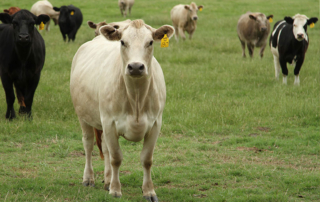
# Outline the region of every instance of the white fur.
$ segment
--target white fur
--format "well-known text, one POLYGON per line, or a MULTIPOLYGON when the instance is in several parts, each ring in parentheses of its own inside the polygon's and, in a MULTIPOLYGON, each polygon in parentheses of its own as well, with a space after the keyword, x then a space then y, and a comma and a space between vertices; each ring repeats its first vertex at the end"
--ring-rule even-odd
POLYGON ((287 84, 287 76, 284 75, 283 78, 283 84, 287 84))
POLYGON ((293 26, 293 32, 294 36, 298 41, 302 41, 302 40, 306 39, 307 42, 308 40, 307 35, 303 27, 307 22, 308 18, 308 17, 304 15, 297 14, 292 18, 294 19, 293 26), (303 36, 302 38, 298 38, 298 34, 303 34, 303 36))
POLYGON ((299 75, 295 75, 295 78, 294 85, 300 85, 299 75))

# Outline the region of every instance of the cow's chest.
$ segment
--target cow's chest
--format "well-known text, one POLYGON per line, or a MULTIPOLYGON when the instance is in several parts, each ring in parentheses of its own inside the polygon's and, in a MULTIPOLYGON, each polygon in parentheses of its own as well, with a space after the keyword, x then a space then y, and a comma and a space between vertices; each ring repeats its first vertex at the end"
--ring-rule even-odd
POLYGON ((144 114, 140 114, 138 119, 136 115, 124 115, 118 118, 115 122, 118 135, 122 136, 126 139, 130 141, 136 141, 134 142, 140 141, 144 138, 145 134, 147 134, 153 126, 154 122, 150 117, 149 118, 145 112, 144 114))

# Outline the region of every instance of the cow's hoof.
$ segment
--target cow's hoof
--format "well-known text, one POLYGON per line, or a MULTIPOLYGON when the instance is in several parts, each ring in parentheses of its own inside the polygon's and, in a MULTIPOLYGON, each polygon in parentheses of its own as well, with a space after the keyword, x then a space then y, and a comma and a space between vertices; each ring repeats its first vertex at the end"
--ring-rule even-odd
POLYGON ((104 184, 104 189, 108 191, 110 191, 109 186, 111 184, 104 184))
POLYGON ((122 194, 120 194, 116 192, 112 193, 114 194, 110 194, 115 198, 121 198, 122 194))
POLYGON ((84 185, 82 186, 89 186, 94 187, 95 186, 94 181, 90 180, 86 181, 85 180, 82 184, 84 185))
POLYGON ((143 196, 143 198, 150 202, 158 202, 158 199, 156 195, 154 196, 143 196))

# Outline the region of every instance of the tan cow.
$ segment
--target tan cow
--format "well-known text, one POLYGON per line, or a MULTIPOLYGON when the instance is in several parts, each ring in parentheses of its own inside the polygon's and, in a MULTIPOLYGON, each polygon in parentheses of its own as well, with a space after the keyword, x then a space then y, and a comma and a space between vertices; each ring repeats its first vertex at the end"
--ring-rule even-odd
POLYGON ((118 4, 121 12, 121 16, 122 14, 125 18, 129 12, 129 15, 131 15, 131 9, 134 3, 134 0, 118 0, 118 4))
POLYGON ((91 22, 93 21, 88 21, 87 23, 90 28, 95 29, 95 36, 96 36, 100 35, 99 31, 100 27, 107 25, 109 25, 115 28, 116 29, 121 29, 128 25, 131 21, 130 19, 126 19, 128 20, 117 22, 107 23, 104 21, 97 23, 91 22))
POLYGON ((203 5, 198 6, 193 2, 189 5, 182 5, 182 4, 174 6, 170 13, 172 22, 175 29, 175 38, 178 42, 179 36, 179 34, 184 41, 185 39, 185 30, 189 35, 189 39, 192 39, 193 34, 197 27, 197 22, 198 18, 197 14, 198 10, 203 10, 203 5))
POLYGON ((19 7, 11 7, 8 9, 4 9, 4 11, 3 9, 4 13, 9 13, 7 14, 12 15, 17 12, 21 10, 19 7))
MULTIPOLYGON (((30 12, 37 16, 41 14, 45 14, 48 15, 54 22, 56 26, 58 23, 59 16, 60 12, 56 12, 53 8, 52 4, 48 1, 46 0, 43 0, 36 2, 31 8, 30 12)), ((46 24, 46 30, 49 31, 50 29, 50 22, 49 20, 46 24)))
POLYGON ((97 136, 101 135, 102 151, 105 160, 104 181, 104 187, 113 197, 122 197, 121 186, 119 178, 119 169, 123 158, 118 138, 122 137, 129 141, 137 142, 144 139, 143 147, 140 157, 144 172, 142 189, 144 198, 150 201, 158 201, 151 177, 151 168, 154 148, 162 125, 162 115, 166 98, 166 90, 163 72, 160 65, 153 55, 154 41, 160 41, 166 33, 169 38, 174 34, 174 27, 167 25, 155 29, 147 25, 141 20, 135 20, 123 29, 116 29, 112 26, 106 25, 100 28, 101 35, 81 46, 73 58, 71 71, 70 86, 72 101, 82 129, 83 138, 82 139, 86 155, 86 163, 83 178, 84 186, 94 185, 94 174, 92 164, 92 154, 94 143, 94 130, 98 132, 97 136))
POLYGON ((245 46, 247 43, 247 47, 249 52, 250 57, 254 57, 253 56, 254 47, 261 47, 260 50, 260 57, 262 58, 265 47, 266 47, 268 35, 270 31, 270 26, 269 19, 273 19, 273 15, 266 16, 265 14, 261 13, 256 13, 248 12, 245 14, 241 15, 240 19, 238 20, 237 29, 238 36, 240 40, 242 48, 242 56, 246 58, 245 51, 245 46))

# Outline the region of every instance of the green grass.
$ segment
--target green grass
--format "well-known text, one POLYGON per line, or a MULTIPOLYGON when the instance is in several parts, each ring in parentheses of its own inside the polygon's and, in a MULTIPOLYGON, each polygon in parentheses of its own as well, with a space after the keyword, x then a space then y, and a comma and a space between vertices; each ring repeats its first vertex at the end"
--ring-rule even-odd
MULTIPOLYGON (((162 131, 155 149, 152 176, 156 193, 161 201, 320 201, 320 69, 320 48, 320 22, 312 29, 308 29, 310 44, 300 74, 301 86, 294 86, 293 66, 289 66, 288 86, 275 80, 272 54, 267 46, 263 59, 258 58, 258 50, 255 50, 253 59, 241 57, 241 47, 236 32, 236 26, 239 16, 249 10, 275 15, 273 24, 285 16, 292 16, 299 12, 310 17, 319 17, 319 2, 312 0, 301 1, 255 0, 228 1, 216 0, 203 0, 196 3, 204 5, 203 11, 198 13, 199 17, 198 26, 192 41, 177 42, 172 38, 168 49, 160 48, 160 44, 156 43, 154 53, 164 71, 167 89, 167 100, 163 118, 162 131)), ((43 30, 42 35, 46 43, 46 60, 39 85, 35 95, 33 109, 33 122, 20 117, 11 122, 5 119, 6 106, 4 90, 0 90, 0 201, 143 201, 141 190, 143 173, 139 158, 143 143, 129 142, 121 138, 120 142, 124 156, 120 176, 123 195, 121 199, 113 199, 103 188, 103 165, 96 147, 93 153, 96 187, 90 188, 81 186, 85 159, 81 138, 81 130, 70 99, 69 86, 70 69, 73 56, 81 45, 94 37, 94 31, 87 26, 86 21, 99 22, 105 20, 109 22, 122 20, 116 1, 68 1, 82 9, 84 20, 74 43, 64 43, 58 27, 51 24, 51 31, 47 33, 43 30)), ((191 3, 187 1, 167 0, 159 1, 137 0, 132 10, 131 20, 141 18, 148 24, 156 28, 166 24, 171 24, 169 13, 173 6, 180 3, 191 3)), ((0 9, 15 6, 30 9, 35 1, 23 0, 0 1, 0 9)), ((65 3, 61 0, 51 0, 52 5, 59 7, 65 3)), ((14 107, 18 111, 18 103, 14 107)))

